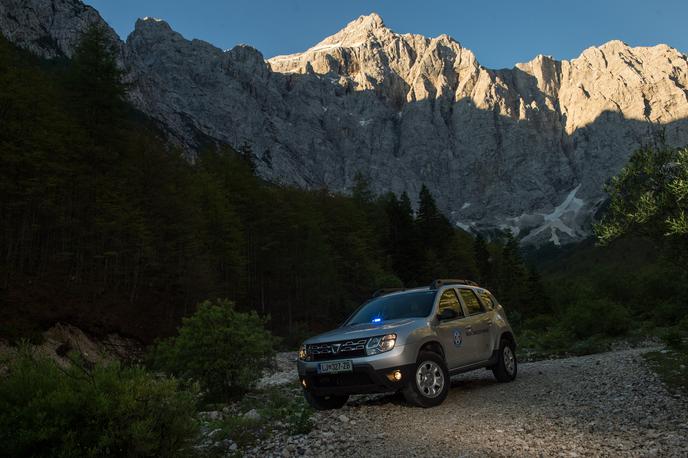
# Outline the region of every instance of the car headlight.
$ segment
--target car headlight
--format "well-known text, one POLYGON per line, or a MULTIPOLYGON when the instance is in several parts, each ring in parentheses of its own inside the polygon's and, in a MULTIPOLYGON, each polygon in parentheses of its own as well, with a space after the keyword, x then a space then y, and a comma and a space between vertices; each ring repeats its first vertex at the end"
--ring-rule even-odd
POLYGON ((298 358, 303 361, 305 361, 308 357, 306 346, 305 344, 302 344, 299 349, 298 352, 298 358))
POLYGON ((394 348, 396 341, 396 334, 388 334, 388 335, 372 337, 368 341, 365 349, 368 356, 386 352, 391 350, 394 348))

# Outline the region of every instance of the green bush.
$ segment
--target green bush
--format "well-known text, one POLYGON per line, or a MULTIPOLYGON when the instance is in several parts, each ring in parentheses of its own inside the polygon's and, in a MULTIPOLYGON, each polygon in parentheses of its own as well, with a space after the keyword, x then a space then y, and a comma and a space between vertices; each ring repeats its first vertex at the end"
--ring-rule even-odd
POLYGON ((683 344, 683 332, 681 332, 679 328, 673 328, 668 330, 661 336, 662 340, 669 348, 676 349, 681 349, 683 344))
POLYGON ((678 322, 686 316, 686 307, 682 304, 674 302, 662 302, 660 303, 656 303, 652 309, 653 321, 659 326, 671 326, 678 322))
POLYGON ((680 322, 678 324, 678 328, 683 331, 688 331, 688 315, 686 315, 686 316, 682 318, 680 322))
POLYGON ((34 355, 25 347, 9 365, 9 373, 0 380, 0 455, 17 457, 34 456, 83 457, 110 455, 138 457, 153 456, 188 456, 190 445, 198 433, 195 418, 196 393, 180 389, 176 380, 168 378, 158 378, 137 367, 123 367, 118 364, 98 365, 93 367, 77 362, 68 368, 61 368, 48 358, 34 355))
POLYGON ((191 381, 197 381, 205 393, 206 399, 216 401, 229 399, 248 390, 262 374, 263 370, 269 366, 274 353, 274 344, 273 337, 264 327, 266 320, 258 316, 255 312, 245 313, 236 311, 232 302, 224 300, 202 302, 193 315, 184 319, 177 336, 160 341, 153 348, 150 358, 152 367, 191 381))
POLYGON ((610 336, 613 337, 624 335, 630 329, 631 319, 628 310, 620 304, 602 299, 582 299, 577 302, 569 306, 564 315, 562 322, 563 328, 569 330, 578 338, 585 338, 596 335, 610 336))
POLYGON ((312 327, 306 322, 295 322, 290 333, 286 336, 278 341, 279 348, 284 351, 293 351, 299 347, 303 341, 314 334, 312 327))
POLYGON ((550 315, 541 314, 527 319, 523 321, 522 328, 525 330, 535 330, 541 332, 553 328, 557 324, 556 320, 554 316, 550 315))

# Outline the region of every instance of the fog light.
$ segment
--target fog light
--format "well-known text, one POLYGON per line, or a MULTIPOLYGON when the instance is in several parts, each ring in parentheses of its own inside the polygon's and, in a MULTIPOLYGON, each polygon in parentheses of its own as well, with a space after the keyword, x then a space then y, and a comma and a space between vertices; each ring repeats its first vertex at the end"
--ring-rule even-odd
POLYGON ((396 370, 388 374, 387 375, 388 379, 391 381, 400 381, 402 378, 402 374, 400 370, 396 370))
POLYGON ((308 387, 307 386, 306 380, 305 379, 301 379, 301 383, 304 388, 308 387))

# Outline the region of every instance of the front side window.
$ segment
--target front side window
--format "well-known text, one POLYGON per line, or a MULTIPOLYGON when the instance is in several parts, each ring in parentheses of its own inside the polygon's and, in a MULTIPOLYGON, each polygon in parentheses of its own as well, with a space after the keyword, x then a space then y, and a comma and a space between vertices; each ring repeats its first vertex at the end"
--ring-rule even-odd
POLYGON ((457 317, 463 317, 464 315, 458 298, 454 289, 446 289, 442 294, 439 301, 438 308, 438 314, 442 314, 443 310, 449 308, 453 310, 457 313, 457 317))
POLYGON ((466 306, 469 315, 471 315, 484 312, 485 311, 482 305, 472 290, 466 289, 460 289, 461 298, 466 306))
POLYGON ((374 299, 364 305, 358 310, 346 321, 345 325, 353 325, 363 323, 379 323, 390 320, 406 318, 419 318, 426 317, 431 313, 434 302, 436 291, 430 290, 422 290, 384 296, 374 299))

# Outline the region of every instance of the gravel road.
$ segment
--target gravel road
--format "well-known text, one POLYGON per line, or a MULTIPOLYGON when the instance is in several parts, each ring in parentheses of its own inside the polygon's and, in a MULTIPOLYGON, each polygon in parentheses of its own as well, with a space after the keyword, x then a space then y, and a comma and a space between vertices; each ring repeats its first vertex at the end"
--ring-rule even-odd
POLYGON ((688 456, 688 401, 686 397, 668 393, 656 375, 647 368, 641 355, 649 349, 634 349, 581 357, 520 364, 517 380, 507 384, 497 384, 490 371, 481 370, 454 377, 448 399, 440 406, 429 410, 407 406, 399 395, 354 397, 342 410, 315 413, 316 428, 306 436, 277 436, 249 451, 247 456, 467 456, 688 456))

